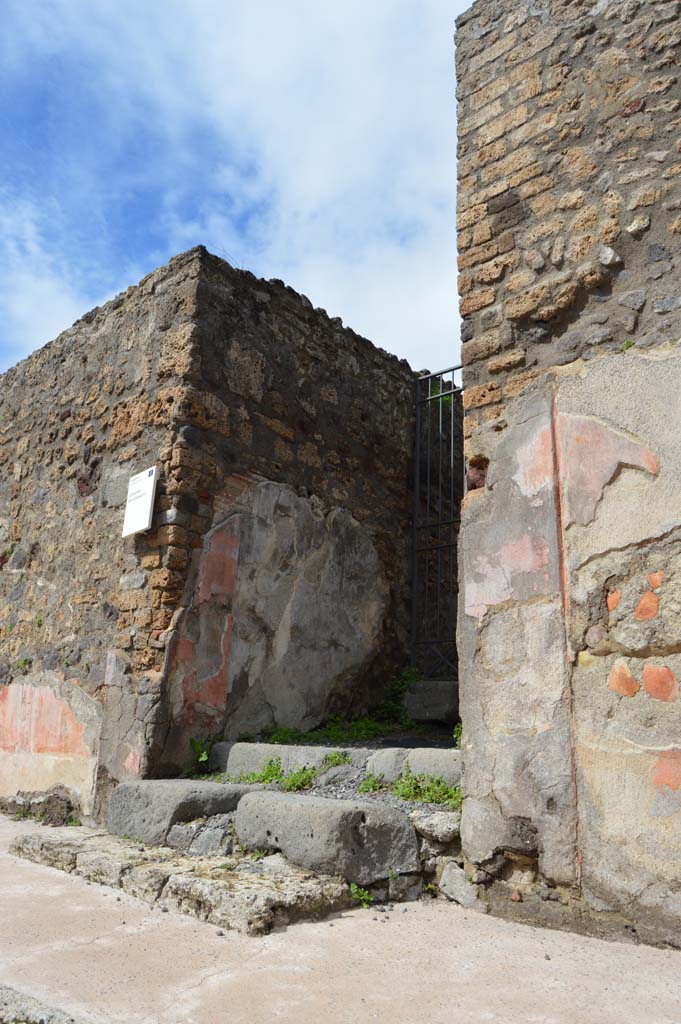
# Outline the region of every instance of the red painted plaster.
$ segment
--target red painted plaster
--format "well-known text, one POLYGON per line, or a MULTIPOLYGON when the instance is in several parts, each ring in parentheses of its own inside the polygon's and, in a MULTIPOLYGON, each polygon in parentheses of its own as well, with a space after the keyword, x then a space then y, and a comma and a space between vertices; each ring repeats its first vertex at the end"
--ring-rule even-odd
POLYGON ((84 725, 79 722, 69 704, 54 693, 50 688, 14 683, 0 692, 0 749, 9 752, 25 751, 36 754, 71 755, 90 757, 91 753, 84 741, 84 725))
POLYGON ((139 750, 131 750, 124 762, 124 769, 131 775, 138 776, 141 774, 142 756, 142 752, 139 750))
POLYGON ((650 449, 634 441, 600 421, 589 417, 566 414, 558 414, 556 426, 560 450, 560 460, 564 506, 564 527, 574 523, 586 525, 592 521, 605 488, 613 479, 621 466, 640 469, 656 476, 659 470, 658 459, 650 449))
POLYGON ((647 579, 651 590, 655 590, 660 587, 665 578, 665 574, 664 570, 661 570, 648 574, 647 579))
POLYGON ((615 610, 618 606, 620 602, 621 598, 621 590, 617 589, 609 593, 606 598, 608 610, 611 612, 615 610))
POLYGON ((539 573, 549 565, 550 551, 548 542, 542 537, 526 534, 516 540, 507 542, 499 549, 499 561, 504 570, 511 576, 515 573, 539 573))
POLYGON ((553 486, 554 478, 554 466, 553 443, 551 426, 547 425, 541 428, 527 445, 518 449, 516 455, 518 470, 513 476, 522 494, 529 497, 535 495, 544 488, 553 486))
POLYGON ((197 599, 199 603, 209 600, 214 597, 232 597, 236 592, 239 540, 230 530, 229 526, 225 524, 214 531, 207 541, 205 549, 202 554, 199 574, 197 599))

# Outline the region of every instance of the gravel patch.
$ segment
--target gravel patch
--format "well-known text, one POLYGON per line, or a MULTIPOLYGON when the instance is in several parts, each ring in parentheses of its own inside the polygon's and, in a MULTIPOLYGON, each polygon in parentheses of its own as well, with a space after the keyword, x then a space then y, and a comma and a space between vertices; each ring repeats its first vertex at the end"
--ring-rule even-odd
POLYGON ((0 1024, 81 1024, 80 1020, 62 1012, 49 1008, 45 1004, 5 986, 0 986, 0 1024))

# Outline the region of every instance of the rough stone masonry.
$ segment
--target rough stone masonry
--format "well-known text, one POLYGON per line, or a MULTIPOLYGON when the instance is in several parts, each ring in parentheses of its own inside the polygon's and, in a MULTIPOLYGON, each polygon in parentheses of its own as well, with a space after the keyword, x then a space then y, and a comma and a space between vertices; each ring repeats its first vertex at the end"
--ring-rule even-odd
POLYGON ((407 364, 373 346, 279 281, 261 281, 198 248, 177 257, 111 302, 89 313, 54 341, 5 374, 0 383, 0 795, 64 783, 79 795, 84 811, 99 813, 113 783, 129 777, 177 773, 191 761, 190 738, 233 738, 279 725, 311 728, 332 713, 363 711, 404 658, 407 614, 407 517, 410 509, 409 454, 413 439, 413 375, 407 364), (129 476, 156 463, 161 477, 151 532, 120 539, 129 476))
POLYGON ((458 22, 459 180, 458 231, 465 395, 465 448, 469 485, 462 516, 459 642, 465 773, 462 831, 465 852, 480 880, 501 876, 529 886, 537 879, 571 890, 594 910, 619 912, 651 934, 672 936, 681 922, 681 643, 681 74, 681 4, 667 0, 479 0, 458 22))

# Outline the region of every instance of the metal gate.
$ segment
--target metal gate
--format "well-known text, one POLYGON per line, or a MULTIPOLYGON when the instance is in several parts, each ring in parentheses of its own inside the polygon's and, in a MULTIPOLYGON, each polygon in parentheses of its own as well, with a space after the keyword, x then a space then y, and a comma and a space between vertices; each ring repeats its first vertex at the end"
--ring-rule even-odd
POLYGON ((457 575, 457 543, 460 520, 460 505, 463 489, 462 391, 460 383, 460 365, 437 372, 419 376, 416 381, 415 411, 414 494, 412 525, 411 600, 411 664, 425 678, 457 679, 456 623, 458 590, 457 575))

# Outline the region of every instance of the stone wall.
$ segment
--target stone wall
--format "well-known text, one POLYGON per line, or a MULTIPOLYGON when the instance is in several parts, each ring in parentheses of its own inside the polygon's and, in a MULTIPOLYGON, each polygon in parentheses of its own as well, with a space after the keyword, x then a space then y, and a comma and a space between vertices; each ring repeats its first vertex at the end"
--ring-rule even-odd
POLYGON ((650 935, 671 933, 681 918, 681 894, 676 856, 681 840, 681 792, 677 647, 676 547, 681 536, 681 479, 675 432, 679 410, 681 313, 681 104, 679 3, 537 0, 530 5, 480 0, 458 22, 457 53, 460 136, 459 225, 461 311, 464 318, 465 440, 469 487, 463 508, 461 549, 464 598, 459 632, 465 760, 464 843, 469 859, 493 877, 514 862, 518 870, 573 889, 592 909, 622 912, 650 935))
POLYGON ((222 733, 228 738, 254 734, 277 725, 311 728, 330 715, 348 710, 361 714, 391 672, 405 662, 408 631, 408 527, 413 426, 413 375, 408 366, 346 329, 281 282, 262 282, 206 254, 198 289, 201 393, 221 410, 217 423, 197 422, 181 430, 173 451, 184 493, 203 495, 203 552, 195 562, 181 604, 186 610, 168 655, 171 728, 162 761, 168 771, 180 763, 191 735, 222 733), (226 587, 209 580, 221 560, 226 587), (228 652, 222 662, 204 655, 218 648, 228 652))
POLYGON ((183 254, 108 304, 88 314, 68 331, 3 376, 0 389, 0 794, 65 782, 79 793, 87 813, 106 799, 109 785, 124 777, 177 770, 189 761, 189 737, 212 738, 280 724, 312 726, 330 712, 365 708, 404 656, 407 592, 406 557, 413 376, 408 367, 343 327, 279 282, 260 281, 197 249, 183 254), (161 476, 151 532, 120 539, 128 478, 156 462, 161 476))

